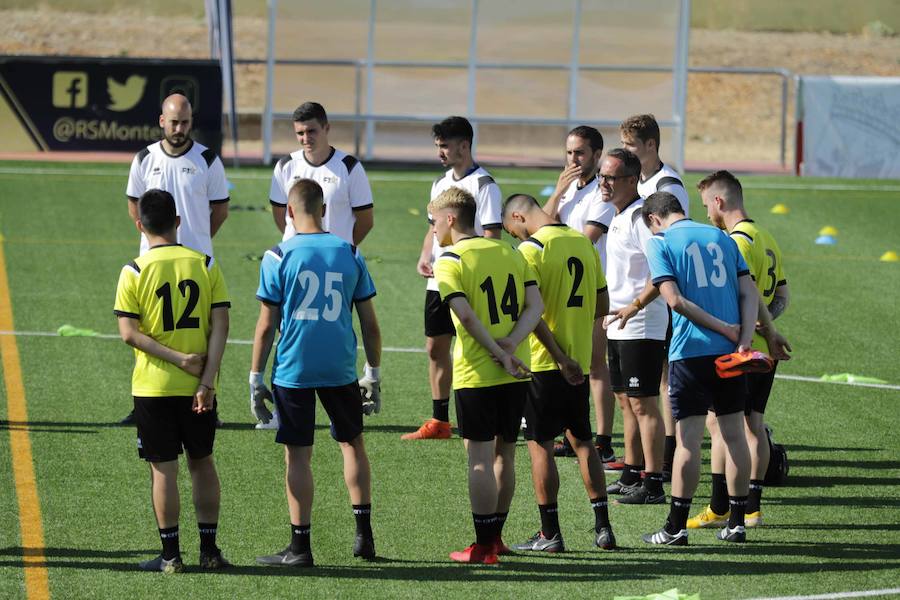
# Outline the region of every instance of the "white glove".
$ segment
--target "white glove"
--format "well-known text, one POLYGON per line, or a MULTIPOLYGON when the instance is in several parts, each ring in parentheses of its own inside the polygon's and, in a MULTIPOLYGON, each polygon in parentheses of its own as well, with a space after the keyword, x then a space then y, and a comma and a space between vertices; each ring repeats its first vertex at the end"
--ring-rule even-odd
POLYGON ((363 378, 359 380, 359 384, 360 392, 363 398, 362 410, 365 415, 378 414, 381 408, 380 383, 380 367, 372 367, 366 364, 363 378))
POLYGON ((249 380, 250 390, 250 406, 251 414, 260 422, 267 425, 272 418, 272 413, 265 404, 265 400, 273 401, 271 392, 265 385, 262 372, 250 372, 249 380))

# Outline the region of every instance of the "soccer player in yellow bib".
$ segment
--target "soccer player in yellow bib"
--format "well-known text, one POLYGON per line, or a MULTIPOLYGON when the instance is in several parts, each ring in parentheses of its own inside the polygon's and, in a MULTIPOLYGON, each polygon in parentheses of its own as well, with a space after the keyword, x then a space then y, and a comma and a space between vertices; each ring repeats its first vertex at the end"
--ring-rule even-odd
POLYGON ((553 552, 564 551, 564 544, 559 525, 557 499, 560 477, 555 465, 553 439, 565 432, 578 457, 582 478, 595 514, 595 546, 610 550, 617 545, 609 521, 605 476, 602 463, 592 440, 590 416, 590 386, 584 375, 590 372, 593 332, 596 321, 608 312, 608 298, 599 256, 589 238, 550 217, 532 196, 517 193, 506 200, 503 210, 503 227, 521 242, 518 248, 535 273, 544 304, 543 319, 530 338, 532 378, 526 404, 526 436, 532 464, 532 477, 541 520, 541 530, 525 543, 514 546, 515 550, 553 552))
POLYGON ((469 494, 477 541, 464 550, 450 553, 450 558, 456 562, 490 564, 498 562, 497 554, 508 552, 501 539, 502 529, 515 489, 515 445, 526 399, 528 371, 530 349, 525 340, 540 321, 543 307, 534 274, 523 257, 506 242, 476 236, 475 230, 476 202, 471 193, 452 186, 429 203, 436 239, 441 246, 451 246, 435 262, 434 273, 442 300, 448 302, 457 334, 453 355, 453 381, 459 430, 467 449, 469 494))
MULTIPOLYGON (((774 320, 783 313, 789 302, 789 289, 784 271, 781 251, 773 237, 749 218, 744 206, 741 183, 732 173, 722 170, 707 176, 698 185, 702 200, 712 224, 728 232, 746 262, 762 299, 761 311, 767 311, 774 320)), ((764 422, 764 414, 776 371, 774 367, 769 373, 748 374, 748 404, 745 410, 747 438, 751 457, 751 474, 745 521, 747 527, 754 527, 763 524, 760 506, 763 484, 770 457, 770 449, 764 422)), ((711 465, 712 477, 712 490, 710 503, 705 510, 688 521, 688 528, 718 527, 728 519, 728 498, 725 480, 725 453, 723 443, 714 420, 707 420, 712 439, 711 465)), ((753 337, 752 348, 772 354, 766 341, 758 333, 753 337)))
POLYGON ((220 269, 212 257, 176 243, 179 220, 172 194, 153 188, 139 198, 137 227, 148 238, 149 250, 123 267, 119 279, 114 308, 122 340, 135 348, 135 365, 132 378, 132 389, 139 456, 150 464, 152 501, 163 548, 161 556, 139 563, 142 571, 182 572, 178 526, 180 509, 177 482, 179 454, 186 451, 200 536, 200 567, 207 569, 229 567, 215 543, 220 503, 220 485, 212 455, 216 423, 215 384, 228 333, 230 301, 220 269))

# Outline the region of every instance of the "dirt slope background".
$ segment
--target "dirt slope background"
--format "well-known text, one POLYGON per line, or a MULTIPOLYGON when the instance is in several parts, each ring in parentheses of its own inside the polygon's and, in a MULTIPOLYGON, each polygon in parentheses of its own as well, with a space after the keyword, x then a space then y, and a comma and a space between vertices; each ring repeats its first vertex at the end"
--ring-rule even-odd
MULTIPOLYGON (((209 52, 206 23, 201 14, 179 14, 175 18, 133 13, 116 7, 112 12, 80 12, 41 7, 34 9, 0 8, 0 54, 208 58, 209 52)), ((765 67, 784 68, 798 74, 826 74, 900 76, 900 38, 884 23, 878 21, 855 34, 718 30, 693 28, 690 37, 690 66, 765 67)), ((781 96, 780 79, 773 77, 694 74, 689 77, 686 155, 690 161, 743 161, 778 162, 779 156, 780 108, 781 96)), ((236 49, 241 58, 264 58, 266 19, 242 14, 239 9, 235 24, 236 49)), ((264 80, 263 66, 240 66, 237 75, 239 112, 258 114, 263 106, 264 80)), ((788 165, 793 159, 793 84, 788 109, 788 165)), ((253 136, 255 127, 242 128, 242 137, 253 136)), ((254 150, 253 143, 242 145, 242 150, 254 150)))

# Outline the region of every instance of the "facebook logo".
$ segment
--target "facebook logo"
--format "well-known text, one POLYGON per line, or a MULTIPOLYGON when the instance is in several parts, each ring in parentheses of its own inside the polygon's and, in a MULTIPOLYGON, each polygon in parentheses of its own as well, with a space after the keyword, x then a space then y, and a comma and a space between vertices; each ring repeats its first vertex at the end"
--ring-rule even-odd
POLYGON ((81 108, 87 105, 88 85, 87 72, 59 71, 53 74, 52 99, 53 106, 57 108, 81 108))

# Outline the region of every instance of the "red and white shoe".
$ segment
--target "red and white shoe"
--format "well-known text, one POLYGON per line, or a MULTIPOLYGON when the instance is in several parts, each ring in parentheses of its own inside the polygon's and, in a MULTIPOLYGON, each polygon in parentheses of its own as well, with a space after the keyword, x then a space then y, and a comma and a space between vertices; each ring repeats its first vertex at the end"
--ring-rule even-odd
POLYGON ((498 557, 494 550, 494 546, 474 543, 465 549, 460 551, 451 552, 449 556, 451 560, 462 563, 475 564, 485 564, 490 565, 498 563, 498 557))
POLYGON ((419 429, 413 432, 401 435, 401 440, 436 439, 449 439, 452 435, 451 427, 450 423, 431 418, 424 423, 419 429))

